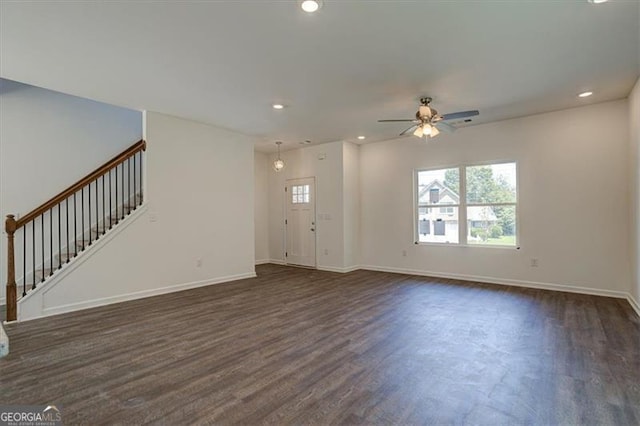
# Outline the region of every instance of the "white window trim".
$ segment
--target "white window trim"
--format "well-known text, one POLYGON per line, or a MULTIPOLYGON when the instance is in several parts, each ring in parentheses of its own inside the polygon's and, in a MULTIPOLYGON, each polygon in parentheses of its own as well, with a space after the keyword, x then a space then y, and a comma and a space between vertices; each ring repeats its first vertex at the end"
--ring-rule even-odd
POLYGON ((450 166, 444 166, 414 169, 413 174, 413 195, 414 205, 413 212, 414 244, 422 246, 432 246, 471 247, 478 248, 519 250, 521 246, 520 229, 519 208, 520 188, 519 190, 520 181, 519 177, 520 169, 518 162, 515 160, 495 160, 468 164, 461 164, 450 166), (509 203, 472 203, 468 204, 466 201, 466 171, 467 167, 485 166, 495 165, 513 162, 516 166, 516 198, 515 202, 509 203), (480 244, 476 243, 469 244, 467 237, 468 233, 467 212, 467 207, 482 207, 484 206, 515 206, 515 212, 516 221, 515 232, 515 245, 480 244), (454 204, 439 205, 431 204, 420 204, 418 198, 418 190, 419 186, 418 175, 421 172, 426 172, 435 170, 454 169, 459 169, 460 193, 460 204, 454 204), (458 207, 458 243, 450 242, 419 242, 419 236, 418 222, 419 216, 419 208, 423 207, 432 208, 441 206, 454 207, 458 207))

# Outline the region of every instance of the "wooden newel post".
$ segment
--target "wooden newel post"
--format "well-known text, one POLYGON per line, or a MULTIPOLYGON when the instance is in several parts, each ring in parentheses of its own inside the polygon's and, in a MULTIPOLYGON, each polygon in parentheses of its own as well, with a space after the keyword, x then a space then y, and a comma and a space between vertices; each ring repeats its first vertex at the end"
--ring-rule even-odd
POLYGON ((15 276, 14 245, 14 234, 17 228, 17 224, 14 215, 7 215, 5 223, 5 231, 7 232, 8 244, 8 253, 6 295, 6 321, 13 321, 17 320, 17 296, 15 276))

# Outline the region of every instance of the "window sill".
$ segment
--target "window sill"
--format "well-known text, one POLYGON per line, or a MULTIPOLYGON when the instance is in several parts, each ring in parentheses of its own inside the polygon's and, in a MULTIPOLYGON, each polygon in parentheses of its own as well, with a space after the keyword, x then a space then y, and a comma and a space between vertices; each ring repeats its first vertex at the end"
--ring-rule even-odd
POLYGON ((445 243, 423 242, 416 242, 413 244, 420 246, 448 247, 473 248, 501 249, 514 250, 520 250, 520 246, 500 245, 492 245, 472 244, 450 243, 445 243))

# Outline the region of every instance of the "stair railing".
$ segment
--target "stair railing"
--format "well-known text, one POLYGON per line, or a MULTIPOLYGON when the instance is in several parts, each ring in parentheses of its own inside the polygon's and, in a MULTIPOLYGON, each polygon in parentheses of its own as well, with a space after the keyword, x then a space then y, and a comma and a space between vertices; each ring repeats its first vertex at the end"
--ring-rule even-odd
POLYGON ((17 315, 16 254, 19 258, 17 263, 22 265, 22 276, 21 283, 23 296, 43 282, 55 272, 96 241, 121 220, 143 203, 143 154, 146 149, 146 141, 140 140, 71 186, 30 212, 16 219, 15 215, 7 215, 5 225, 8 241, 6 299, 6 321, 16 321, 17 315), (19 247, 16 251, 16 241, 19 247))

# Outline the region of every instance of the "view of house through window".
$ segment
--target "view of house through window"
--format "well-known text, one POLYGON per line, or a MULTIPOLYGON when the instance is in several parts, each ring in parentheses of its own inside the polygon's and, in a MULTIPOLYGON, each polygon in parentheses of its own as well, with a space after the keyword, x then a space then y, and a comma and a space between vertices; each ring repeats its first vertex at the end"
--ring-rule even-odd
POLYGON ((513 162, 434 170, 422 170, 416 172, 417 186, 417 242, 512 246, 516 246, 516 208, 517 204, 516 163, 513 162))
POLYGON ((459 184, 459 168, 423 171, 418 171, 418 242, 459 243, 459 195, 460 191, 459 184), (454 176, 457 184, 450 182, 448 186, 446 180, 447 174, 450 178, 454 176))

